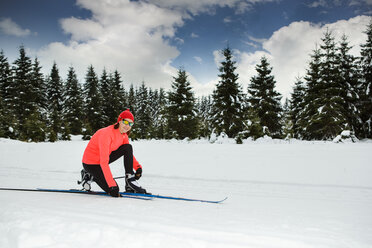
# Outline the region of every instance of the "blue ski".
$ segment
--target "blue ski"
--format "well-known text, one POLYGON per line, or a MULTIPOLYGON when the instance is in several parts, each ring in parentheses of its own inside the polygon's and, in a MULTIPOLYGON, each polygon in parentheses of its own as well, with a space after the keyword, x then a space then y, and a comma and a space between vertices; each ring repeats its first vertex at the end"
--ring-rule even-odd
MULTIPOLYGON (((99 191, 86 191, 75 189, 66 190, 52 189, 44 189, 38 188, 35 190, 47 192, 72 193, 90 194, 94 195, 98 195, 111 196, 106 193, 107 192, 99 191)), ((150 199, 145 197, 139 196, 134 196, 126 195, 121 192, 120 193, 121 197, 136 199, 147 200, 152 200, 150 199)))
POLYGON ((228 197, 223 198, 225 199, 215 201, 213 200, 208 200, 196 199, 179 197, 167 196, 160 195, 146 194, 135 193, 123 192, 125 193, 120 193, 127 196, 138 196, 150 198, 157 198, 175 200, 190 201, 208 203, 221 203, 227 199, 228 197))
MULTIPOLYGON (((35 192, 46 192, 65 193, 85 194, 96 195, 109 196, 106 192, 100 191, 86 191, 75 189, 66 190, 60 189, 46 189, 40 188, 34 189, 14 188, 0 188, 0 190, 15 191, 35 192)), ((148 200, 152 200, 146 197, 124 195, 121 193, 120 193, 122 197, 135 199, 148 200)))
MULTIPOLYGON (((139 199, 144 200, 151 200, 155 198, 186 201, 200 202, 207 203, 220 203, 224 202, 227 198, 227 197, 221 200, 213 201, 215 200, 208 200, 196 199, 179 197, 167 196, 160 195, 146 194, 134 193, 124 192, 120 192, 121 196, 127 198, 139 199)), ((12 188, 0 188, 0 190, 19 191, 43 192, 67 193, 83 194, 98 195, 109 196, 108 194, 102 191, 86 191, 75 189, 64 190, 62 189, 48 189, 40 188, 34 189, 12 188)))

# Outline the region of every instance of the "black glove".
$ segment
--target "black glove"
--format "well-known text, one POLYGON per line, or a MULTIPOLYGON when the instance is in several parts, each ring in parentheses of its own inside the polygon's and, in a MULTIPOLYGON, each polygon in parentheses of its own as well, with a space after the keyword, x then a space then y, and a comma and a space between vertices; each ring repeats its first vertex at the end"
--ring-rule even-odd
POLYGON ((139 180, 142 175, 142 168, 138 168, 135 173, 135 179, 138 180, 139 180))
POLYGON ((115 187, 110 187, 109 190, 108 194, 109 192, 109 196, 110 195, 114 197, 120 197, 119 188, 118 186, 113 186, 115 187))

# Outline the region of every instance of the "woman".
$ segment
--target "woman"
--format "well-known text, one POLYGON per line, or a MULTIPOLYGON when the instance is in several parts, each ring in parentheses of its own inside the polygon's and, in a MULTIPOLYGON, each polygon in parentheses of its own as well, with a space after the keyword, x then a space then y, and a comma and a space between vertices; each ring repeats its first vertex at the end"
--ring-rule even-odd
POLYGON ((142 175, 142 167, 138 162, 133 155, 133 151, 132 147, 129 143, 128 135, 134 123, 134 115, 127 109, 120 114, 116 124, 100 129, 93 135, 84 152, 82 163, 84 168, 81 172, 82 176, 82 180, 77 183, 81 184, 81 182, 86 190, 90 190, 90 183, 93 181, 97 183, 104 191, 114 197, 119 197, 120 195, 118 186, 112 175, 109 164, 124 156, 124 162, 126 187, 125 188, 127 192, 146 193, 146 190, 139 185, 137 181, 142 175))

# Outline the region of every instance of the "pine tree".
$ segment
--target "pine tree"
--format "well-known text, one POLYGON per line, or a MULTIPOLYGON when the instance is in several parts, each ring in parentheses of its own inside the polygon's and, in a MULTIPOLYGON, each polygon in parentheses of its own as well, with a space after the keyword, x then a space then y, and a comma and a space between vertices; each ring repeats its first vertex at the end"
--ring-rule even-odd
POLYGON ((264 133, 273 137, 277 138, 281 137, 282 133, 282 128, 280 123, 282 110, 280 102, 281 96, 275 89, 276 82, 273 75, 271 75, 272 69, 269 64, 266 57, 262 57, 260 64, 256 66, 256 70, 258 75, 251 78, 251 82, 248 88, 249 95, 248 100, 251 105, 251 108, 256 112, 257 116, 260 120, 260 125, 265 129, 264 133))
POLYGON ((82 134, 83 122, 84 115, 83 114, 83 102, 82 89, 80 84, 78 81, 77 76, 73 67, 70 67, 68 73, 66 83, 66 88, 64 97, 65 101, 64 106, 64 112, 63 114, 65 118, 66 125, 68 129, 71 134, 76 135, 82 134))
POLYGON ((37 58, 35 58, 32 68, 30 80, 32 87, 31 95, 29 96, 33 106, 33 108, 27 119, 25 123, 24 131, 21 137, 21 139, 37 142, 45 141, 47 133, 47 113, 46 84, 42 73, 40 64, 37 58))
POLYGON ((261 120, 258 115, 257 111, 250 106, 249 105, 246 115, 246 119, 248 120, 247 127, 248 125, 247 132, 247 133, 244 138, 250 137, 251 138, 254 140, 259 139, 257 138, 263 137, 265 133, 263 132, 265 131, 262 125, 261 124, 261 120))
POLYGON ((35 88, 33 99, 38 109, 38 112, 40 112, 44 122, 46 122, 47 114, 47 93, 46 95, 47 90, 47 86, 45 81, 44 76, 41 71, 42 68, 37 58, 35 58, 32 68, 31 80, 34 90, 35 88))
POLYGON ((150 107, 150 117, 152 121, 152 128, 150 132, 151 139, 152 138, 158 139, 162 139, 166 138, 166 129, 167 125, 166 114, 166 106, 167 102, 165 90, 161 88, 158 90, 154 90, 154 92, 151 88, 149 91, 150 107))
POLYGON ((348 128, 360 137, 363 135, 362 130, 362 123, 360 110, 358 107, 358 103, 360 98, 359 93, 359 82, 358 75, 359 77, 358 68, 356 62, 356 58, 352 55, 348 53, 352 47, 350 47, 346 35, 342 35, 338 56, 338 63, 340 80, 339 84, 343 105, 343 115, 346 117, 347 127, 348 128))
POLYGON ((339 70, 338 58, 337 54, 336 45, 334 38, 331 32, 327 30, 322 41, 320 59, 320 68, 319 79, 316 88, 320 89, 316 92, 314 92, 317 96, 311 104, 313 104, 316 110, 308 123, 306 130, 310 135, 310 139, 316 139, 325 140, 332 139, 338 135, 343 130, 347 128, 347 120, 345 115, 343 106, 344 104, 342 96, 342 89, 339 83, 341 80, 339 70))
POLYGON ((110 116, 114 115, 111 113, 112 109, 112 104, 113 102, 111 100, 112 92, 111 92, 109 87, 110 81, 109 75, 107 74, 106 69, 104 69, 100 79, 99 82, 99 87, 102 97, 102 117, 103 125, 106 126, 111 124, 112 120, 109 116, 110 116))
POLYGON ((88 70, 85 79, 84 90, 85 102, 84 106, 85 118, 85 123, 86 129, 84 135, 84 139, 89 139, 91 135, 92 135, 99 129, 104 127, 102 116, 102 96, 99 87, 99 81, 97 76, 92 65, 87 68, 88 70))
POLYGON ((41 105, 42 105, 41 100, 44 88, 44 82, 38 60, 35 58, 35 64, 32 64, 31 59, 26 54, 24 47, 20 46, 20 57, 14 62, 13 73, 13 84, 10 88, 10 94, 13 98, 13 103, 11 108, 18 119, 18 139, 26 141, 44 141, 46 134, 45 116, 45 112, 41 105))
POLYGON ((364 133, 364 137, 372 138, 372 20, 371 20, 365 32, 367 36, 366 42, 361 45, 361 62, 360 60, 361 68, 361 73, 362 77, 361 82, 361 107, 362 111, 361 116, 363 124, 364 133))
POLYGON ((111 107, 105 111, 107 111, 107 115, 109 119, 109 123, 112 123, 116 121, 119 114, 127 108, 127 103, 126 95, 125 91, 123 87, 120 73, 116 70, 115 70, 114 74, 110 74, 109 85, 109 95, 110 95, 109 99, 106 99, 110 106, 111 107))
POLYGON ((127 107, 130 109, 134 116, 136 116, 137 112, 137 102, 136 93, 133 84, 131 84, 130 87, 127 97, 127 107))
POLYGON ((198 101, 197 107, 198 106, 199 126, 200 126, 199 137, 202 137, 209 138, 212 132, 211 123, 212 100, 211 96, 202 96, 198 101))
MULTIPOLYGON (((300 138, 309 139, 307 140, 314 139, 311 132, 309 132, 308 128, 311 123, 312 118, 318 111, 319 106, 315 103, 321 102, 319 98, 321 98, 319 93, 323 90, 322 86, 319 82, 321 81, 320 75, 321 67, 321 53, 320 49, 316 46, 311 57, 312 60, 310 61, 306 76, 304 77, 305 81, 305 89, 303 105, 303 110, 298 112, 298 118, 296 122, 298 125, 298 130, 296 126, 295 133, 296 137, 300 138)), ((302 90, 300 88, 300 93, 302 90)))
POLYGON ((63 83, 60 77, 56 62, 52 65, 51 73, 47 82, 48 114, 49 112, 48 121, 49 130, 50 132, 49 137, 49 141, 53 142, 62 138, 61 136, 64 131, 63 118, 63 98, 64 94, 63 83))
POLYGON ((289 116, 291 124, 291 128, 293 135, 294 138, 298 138, 301 139, 303 138, 305 134, 304 135, 303 129, 300 123, 301 121, 301 114, 303 113, 305 105, 306 88, 305 84, 302 80, 301 78, 296 78, 295 86, 293 87, 293 91, 291 95, 291 98, 289 106, 290 112, 289 111, 289 116))
POLYGON ((172 90, 168 94, 168 106, 166 107, 167 117, 168 124, 169 130, 173 138, 179 139, 183 139, 188 138, 193 139, 198 136, 198 121, 196 115, 196 108, 195 103, 196 101, 189 82, 187 78, 186 71, 179 68, 177 77, 173 77, 174 81, 172 84, 172 90))
POLYGON ((138 139, 149 139, 151 134, 152 124, 152 120, 150 116, 151 113, 149 96, 148 89, 143 81, 140 87, 137 91, 136 97, 137 101, 137 105, 135 119, 135 128, 133 131, 133 136, 138 139))
POLYGON ((283 106, 283 112, 281 120, 281 124, 282 128, 283 136, 286 139, 292 138, 294 135, 293 130, 293 126, 291 118, 291 113, 290 106, 291 104, 289 99, 287 97, 283 106))
POLYGON ((13 89, 14 85, 12 78, 12 74, 8 60, 5 56, 3 50, 1 50, 0 55, 0 95, 2 99, 2 109, 1 118, 0 122, 1 122, 2 129, 1 134, 2 132, 3 137, 12 138, 16 138, 15 130, 18 125, 18 121, 15 114, 14 97, 16 97, 16 91, 11 89, 13 89))
POLYGON ((18 138, 26 141, 30 140, 28 136, 29 132, 26 125, 26 120, 36 111, 35 107, 36 108, 33 97, 34 99, 35 94, 31 79, 32 77, 32 63, 30 58, 26 54, 25 50, 22 45, 19 50, 20 55, 18 59, 14 62, 13 73, 13 87, 11 87, 11 94, 13 97, 13 101, 14 113, 18 119, 19 124, 17 128, 18 134, 18 138))
POLYGON ((152 124, 152 126, 149 132, 149 139, 155 138, 157 130, 155 129, 157 128, 155 119, 159 113, 158 104, 157 106, 158 100, 158 96, 159 98, 158 92, 157 90, 153 90, 153 89, 149 87, 148 91, 149 107, 149 111, 150 117, 152 124))
POLYGON ((244 122, 244 109, 243 105, 244 99, 240 84, 237 82, 239 74, 235 73, 236 67, 232 57, 232 53, 229 47, 221 51, 225 59, 219 68, 220 74, 220 80, 216 88, 213 93, 212 120, 212 125, 214 132, 218 135, 224 132, 231 138, 235 138, 239 133, 243 131, 245 127, 244 122))
POLYGON ((20 138, 21 140, 25 140, 35 142, 40 142, 45 141, 46 137, 46 124, 41 113, 35 110, 33 110, 28 116, 24 123, 23 130, 21 133, 20 138))

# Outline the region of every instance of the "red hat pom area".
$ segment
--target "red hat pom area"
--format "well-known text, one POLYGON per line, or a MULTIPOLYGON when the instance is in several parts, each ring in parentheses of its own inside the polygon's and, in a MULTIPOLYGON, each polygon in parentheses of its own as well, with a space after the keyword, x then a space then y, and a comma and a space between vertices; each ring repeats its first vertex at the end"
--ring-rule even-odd
POLYGON ((134 117, 132 113, 131 113, 129 109, 128 109, 124 111, 119 115, 117 123, 118 122, 119 122, 124 119, 129 119, 133 121, 134 123, 134 117))

